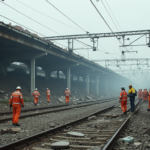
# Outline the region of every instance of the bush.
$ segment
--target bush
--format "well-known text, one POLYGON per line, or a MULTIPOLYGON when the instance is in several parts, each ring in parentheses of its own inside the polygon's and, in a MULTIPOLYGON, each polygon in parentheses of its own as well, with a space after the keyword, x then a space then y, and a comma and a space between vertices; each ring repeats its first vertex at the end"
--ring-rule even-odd
POLYGON ((24 98, 24 102, 33 102, 33 100, 29 98, 24 98))

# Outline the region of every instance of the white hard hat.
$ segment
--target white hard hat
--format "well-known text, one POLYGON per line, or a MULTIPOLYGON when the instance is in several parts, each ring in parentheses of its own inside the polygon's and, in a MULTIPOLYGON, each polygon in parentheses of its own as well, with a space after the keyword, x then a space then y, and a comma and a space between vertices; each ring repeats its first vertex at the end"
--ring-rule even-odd
POLYGON ((123 85, 121 88, 122 89, 124 89, 123 85))
POLYGON ((35 91, 39 89, 35 88, 35 91))
POLYGON ((17 90, 21 90, 21 87, 19 86, 16 87, 17 90))
POLYGON ((68 88, 65 89, 68 90, 68 88))

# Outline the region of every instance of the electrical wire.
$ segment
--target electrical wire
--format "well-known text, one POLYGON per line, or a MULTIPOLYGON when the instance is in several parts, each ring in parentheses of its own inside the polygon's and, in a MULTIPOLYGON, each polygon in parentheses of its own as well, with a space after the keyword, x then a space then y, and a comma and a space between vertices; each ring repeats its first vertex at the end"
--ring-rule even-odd
POLYGON ((104 7, 112 21, 118 31, 119 31, 119 30, 113 19, 110 14, 102 0, 101 1, 104 7))
POLYGON ((116 18, 109 5, 107 1, 108 0, 105 0, 108 7, 112 14, 114 18, 121 30, 122 30, 121 26, 119 24, 116 18))
MULTIPOLYGON (((15 23, 16 24, 20 25, 20 26, 32 31, 38 34, 44 36, 42 37, 46 37, 46 36, 38 32, 27 27, 23 25, 12 20, 4 16, 0 15, 2 17, 10 21, 15 23)), ((67 47, 57 42, 54 43, 56 43, 66 48, 67 47)))
MULTIPOLYGON (((113 31, 108 24, 100 12, 97 8, 92 1, 93 0, 90 0, 93 6, 96 10, 105 23, 109 29, 110 29, 113 34, 114 32, 113 31)), ((122 44, 117 37, 116 35, 116 37, 120 44, 121 43, 122 44)))
MULTIPOLYGON (((2 3, 14 10, 26 17, 31 20, 35 22, 48 29, 59 35, 62 35, 57 32, 51 29, 44 25, 33 19, 22 13, 14 8, 3 2, 2 3)), ((85 43, 78 40, 77 41, 79 42, 83 44, 84 45, 88 45, 86 46, 93 47, 85 43)), ((57 41, 56 43, 58 43, 57 41)), ((53 42, 54 42, 54 41, 53 40, 53 42)), ((66 47, 66 46, 65 45, 65 47, 66 47)))
POLYGON ((21 2, 18 0, 16 1, 27 7, 45 16, 52 19, 53 20, 57 21, 58 22, 67 26, 75 29, 81 31, 80 29, 74 27, 67 24, 56 19, 52 17, 41 12, 27 5, 22 2, 21 2))
MULTIPOLYGON (((50 5, 58 11, 64 16, 77 26, 81 29, 87 33, 87 31, 85 30, 80 26, 72 20, 61 11, 51 3, 47 0, 46 0, 50 5)), ((75 41, 78 41, 79 43, 83 43, 81 44, 88 46, 92 48, 93 47, 85 43, 78 40, 75 41)))
POLYGON ((40 25, 55 33, 58 34, 59 34, 59 33, 55 31, 44 25, 39 22, 24 14, 14 8, 3 2, 1 3, 12 9, 24 16, 33 21, 34 22, 35 22, 40 25))
POLYGON ((47 0, 46 0, 50 5, 58 11, 64 16, 77 26, 84 31, 87 32, 86 30, 85 30, 71 19, 67 16, 61 11, 57 8, 51 3, 47 0))

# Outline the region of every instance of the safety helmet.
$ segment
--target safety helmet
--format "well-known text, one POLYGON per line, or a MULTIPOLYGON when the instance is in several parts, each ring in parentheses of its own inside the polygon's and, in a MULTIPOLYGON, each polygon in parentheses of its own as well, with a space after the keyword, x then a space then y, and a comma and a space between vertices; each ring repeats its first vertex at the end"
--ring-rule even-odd
POLYGON ((21 88, 22 87, 18 86, 17 85, 16 90, 21 90, 21 88))
POLYGON ((129 87, 132 87, 132 85, 129 85, 129 87))
POLYGON ((35 92, 36 91, 39 89, 35 88, 35 92))
POLYGON ((47 90, 49 89, 48 87, 47 90))
POLYGON ((68 88, 65 89, 68 90, 68 88))
POLYGON ((124 89, 123 85, 121 88, 122 89, 124 89))

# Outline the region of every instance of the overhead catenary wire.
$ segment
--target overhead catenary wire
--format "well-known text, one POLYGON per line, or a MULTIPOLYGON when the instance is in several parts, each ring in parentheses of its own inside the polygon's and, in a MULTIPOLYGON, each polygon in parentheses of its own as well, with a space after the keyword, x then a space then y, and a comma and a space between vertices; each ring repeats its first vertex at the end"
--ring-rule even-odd
MULTIPOLYGON (((35 22, 48 29, 59 35, 62 35, 57 32, 44 25, 39 22, 35 20, 30 17, 29 17, 26 15, 22 13, 14 8, 3 2, 2 3, 14 10, 21 14, 29 19, 30 19, 35 22)), ((86 46, 93 47, 85 43, 78 40, 77 41, 79 42, 83 44, 84 45, 88 45, 86 46)), ((56 43, 58 43, 57 41, 56 43)), ((53 42, 54 42, 54 41, 53 40, 53 42)), ((65 45, 65 47, 66 47, 66 46, 65 45)))
MULTIPOLYGON (((44 37, 46 37, 46 36, 36 31, 25 26, 15 21, 13 21, 13 20, 1 15, 0 16, 10 21, 15 23, 16 24, 20 25, 20 26, 25 28, 38 34, 44 37)), ((56 43, 66 48, 67 47, 57 42, 54 43, 56 43)))
POLYGON ((77 26, 84 31, 87 32, 87 31, 80 26, 75 22, 67 16, 61 11, 50 2, 47 0, 46 0, 50 5, 58 11, 64 16, 77 26))
MULTIPOLYGON (((112 33, 114 33, 110 26, 109 25, 104 18, 100 12, 97 8, 92 1, 93 0, 90 0, 93 6, 96 10, 105 23, 109 29, 110 29, 112 33)), ((116 37, 120 44, 121 43, 122 44, 117 37, 116 35, 116 37)))
POLYGON ((119 30, 116 24, 111 16, 104 3, 103 4, 103 0, 101 0, 102 3, 104 7, 112 21, 118 31, 119 31, 119 30))
MULTIPOLYGON (((85 32, 88 33, 87 31, 80 26, 67 16, 61 11, 51 3, 47 0, 46 0, 50 5, 58 11, 64 16, 77 26, 85 32)), ((90 47, 93 47, 89 45, 84 43, 84 42, 77 40, 75 41, 79 41, 77 42, 81 43, 90 47)))
POLYGON ((108 7, 114 18, 121 30, 122 30, 122 29, 116 18, 109 5, 107 1, 108 0, 105 0, 108 7))
POLYGON ((37 21, 26 15, 12 7, 5 3, 1 1, 2 3, 3 4, 12 9, 24 16, 29 19, 33 21, 34 22, 35 22, 44 27, 53 32, 57 34, 59 34, 59 33, 55 31, 44 25, 37 21))
POLYGON ((82 30, 69 25, 54 18, 48 15, 37 10, 32 7, 29 6, 18 0, 16 1, 27 7, 45 16, 49 18, 51 18, 51 19, 56 21, 69 27, 73 28, 77 30, 82 31, 82 30))

